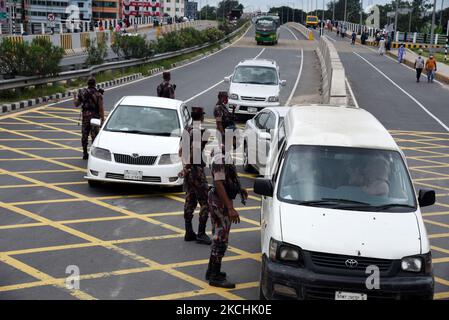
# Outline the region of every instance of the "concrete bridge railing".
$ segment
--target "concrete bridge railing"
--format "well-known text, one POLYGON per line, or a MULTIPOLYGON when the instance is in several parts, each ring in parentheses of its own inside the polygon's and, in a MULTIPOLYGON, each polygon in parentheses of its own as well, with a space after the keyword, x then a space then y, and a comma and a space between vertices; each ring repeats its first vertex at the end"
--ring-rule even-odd
POLYGON ((323 102, 324 104, 343 105, 347 105, 348 101, 346 86, 346 81, 345 70, 341 62, 340 58, 336 49, 329 39, 325 36, 321 36, 319 42, 317 53, 320 61, 322 73, 322 86, 323 102))

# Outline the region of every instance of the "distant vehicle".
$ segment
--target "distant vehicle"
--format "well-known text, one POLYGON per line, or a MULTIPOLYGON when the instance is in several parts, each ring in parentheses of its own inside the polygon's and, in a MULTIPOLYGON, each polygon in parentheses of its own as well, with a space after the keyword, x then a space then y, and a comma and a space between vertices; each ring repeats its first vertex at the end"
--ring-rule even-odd
POLYGON ((279 128, 283 122, 285 116, 292 107, 269 107, 264 109, 246 122, 244 136, 243 167, 245 171, 252 171, 254 168, 259 174, 264 175, 264 171, 269 154, 271 150, 271 144, 277 140, 278 132, 279 128))
POLYGON ((429 241, 420 208, 435 204, 435 190, 414 190, 404 154, 390 134, 375 117, 363 109, 339 106, 299 106, 290 108, 279 130, 278 148, 268 159, 265 177, 255 179, 254 192, 262 197, 261 212, 261 237, 262 259, 260 287, 260 299, 334 300, 432 300, 434 291, 434 279, 429 241), (374 282, 366 281, 372 274, 374 282))
POLYGON ((266 107, 272 107, 280 105, 279 99, 281 88, 286 85, 286 80, 280 80, 279 66, 272 60, 256 59, 254 60, 244 60, 237 65, 232 76, 225 78, 225 82, 230 84, 229 91, 229 107, 231 112, 233 108, 236 115, 253 115, 266 107))
POLYGON ((306 17, 306 27, 311 27, 315 29, 317 28, 319 20, 317 16, 309 15, 307 16, 306 17))
POLYGON ((278 18, 271 16, 263 16, 257 18, 255 25, 255 39, 258 45, 266 43, 273 44, 277 44, 279 39, 279 33, 278 18))
MULTIPOLYGON (((182 164, 178 154, 182 130, 191 120, 189 111, 182 101, 148 96, 128 96, 121 99, 114 108, 108 117, 92 145, 88 162, 86 179, 91 187, 97 187, 102 182, 144 184, 168 186, 179 186, 183 185, 183 179, 178 177, 178 173, 182 171, 182 164)), ((93 119, 91 124, 100 126, 99 119, 93 119)))

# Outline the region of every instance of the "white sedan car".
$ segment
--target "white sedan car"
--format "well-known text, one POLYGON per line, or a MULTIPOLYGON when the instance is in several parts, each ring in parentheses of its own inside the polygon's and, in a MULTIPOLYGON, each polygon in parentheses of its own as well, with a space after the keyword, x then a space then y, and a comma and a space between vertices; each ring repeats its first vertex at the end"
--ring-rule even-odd
POLYGON ((108 117, 92 145, 89 158, 86 177, 91 187, 98 186, 100 182, 110 182, 144 184, 170 186, 179 186, 183 185, 183 179, 179 178, 178 174, 182 169, 182 164, 178 154, 182 130, 191 120, 189 111, 182 101, 148 96, 129 96, 121 99, 114 108, 108 117))
POLYGON ((279 128, 283 123, 284 118, 291 107, 270 107, 262 110, 254 117, 246 122, 244 137, 243 166, 245 171, 257 170, 262 175, 264 175, 265 167, 271 148, 276 146, 275 142, 279 140, 278 134, 279 128))

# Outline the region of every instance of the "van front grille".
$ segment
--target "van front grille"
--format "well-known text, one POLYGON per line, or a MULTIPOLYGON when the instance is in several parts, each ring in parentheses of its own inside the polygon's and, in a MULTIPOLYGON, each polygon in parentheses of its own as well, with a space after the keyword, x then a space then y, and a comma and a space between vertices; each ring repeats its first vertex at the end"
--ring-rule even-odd
POLYGON ((115 162, 124 164, 137 165, 153 165, 156 161, 157 157, 155 156, 140 156, 134 157, 130 155, 122 154, 114 154, 114 156, 115 162))
POLYGON ((310 252, 310 256, 312 261, 315 266, 337 269, 355 270, 360 271, 365 271, 368 266, 374 265, 378 267, 380 272, 384 272, 389 271, 392 265, 393 261, 385 259, 371 258, 356 256, 350 256, 334 254, 315 252, 310 252), (355 260, 357 263, 357 265, 351 267, 347 265, 347 260, 355 260))

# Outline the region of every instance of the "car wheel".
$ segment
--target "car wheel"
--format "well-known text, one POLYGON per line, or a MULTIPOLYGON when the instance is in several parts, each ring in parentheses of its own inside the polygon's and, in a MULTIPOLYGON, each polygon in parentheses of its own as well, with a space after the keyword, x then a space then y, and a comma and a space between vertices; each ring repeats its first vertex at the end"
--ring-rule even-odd
POLYGON ((246 142, 246 140, 244 144, 243 161, 243 167, 244 171, 249 172, 253 171, 252 170, 252 168, 250 164, 249 163, 248 147, 246 142))
POLYGON ((98 188, 101 184, 101 182, 93 180, 88 180, 88 183, 89 187, 94 188, 98 188))

